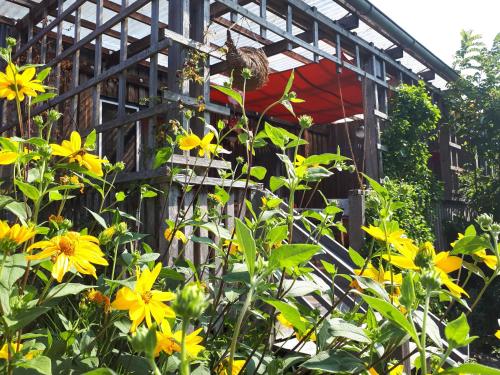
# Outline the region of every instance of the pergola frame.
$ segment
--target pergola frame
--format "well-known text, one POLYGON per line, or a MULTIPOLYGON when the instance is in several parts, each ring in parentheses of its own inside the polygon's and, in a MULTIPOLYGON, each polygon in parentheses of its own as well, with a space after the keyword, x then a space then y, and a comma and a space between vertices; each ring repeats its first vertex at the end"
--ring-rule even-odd
MULTIPOLYGON (((40 44, 41 63, 56 69, 55 86, 60 89, 61 61, 72 60, 72 86, 52 100, 33 109, 32 116, 54 107, 58 107, 71 100, 74 111, 78 111, 78 95, 88 89, 92 89, 92 127, 99 132, 121 127, 134 121, 150 119, 146 139, 148 147, 154 148, 155 143, 153 131, 157 115, 170 111, 177 102, 196 107, 200 94, 206 103, 206 113, 230 114, 229 108, 209 102, 209 83, 207 79, 202 88, 194 88, 185 83, 178 87, 175 83, 176 73, 183 66, 186 50, 195 49, 223 61, 204 67, 203 75, 207 78, 228 69, 221 55, 207 39, 205 31, 211 21, 234 32, 259 42, 268 56, 282 54, 303 65, 324 58, 334 61, 338 70, 349 69, 357 74, 364 87, 365 118, 368 138, 365 153, 368 160, 376 160, 374 165, 367 164, 367 173, 377 178, 381 174, 380 151, 382 147, 379 140, 380 124, 386 110, 387 92, 400 82, 413 83, 422 79, 429 81, 434 78, 433 66, 429 65, 420 75, 403 66, 398 60, 403 56, 403 48, 397 45, 383 51, 352 32, 359 24, 358 15, 353 11, 339 20, 332 20, 302 0, 217 0, 211 4, 209 0, 122 0, 121 4, 107 0, 75 0, 70 6, 64 7, 64 0, 43 0, 39 3, 32 0, 8 0, 14 4, 29 8, 30 12, 10 29, 21 42, 14 54, 15 59, 24 58, 31 63, 34 48, 40 44), (108 78, 118 76, 118 117, 103 123, 97 110, 101 94, 100 87, 108 78), (127 84, 132 82, 147 87, 150 99, 160 95, 165 102, 159 103, 151 99, 148 106, 133 114, 126 115, 124 110, 127 84), (80 82, 80 53, 85 49, 94 53, 93 75, 84 82, 80 82), (146 37, 139 38, 129 35, 128 24, 130 19, 140 22, 150 31, 146 37), (139 65, 149 70, 149 83, 138 80, 128 73, 129 69, 139 65), (95 23, 81 17, 81 8, 87 2, 95 5, 95 23), (102 41, 104 36, 119 39, 120 50, 115 51, 105 50, 102 41), (237 23, 238 17, 243 17, 259 26, 259 34, 237 23), (159 20, 160 2, 168 4, 169 14, 168 24, 159 20), (47 38, 55 40, 55 56, 47 61, 47 38), (158 76, 160 70, 168 75, 168 90, 159 87, 158 76), (286 22, 284 29, 269 20, 269 14, 279 15, 286 22), (73 38, 63 34, 63 21, 72 24, 74 28, 73 38), (158 62, 158 55, 168 55, 168 68, 161 67, 158 62), (298 47, 313 54, 312 60, 293 50, 298 47), (145 6, 151 6, 151 14, 147 16, 138 11, 145 6), (334 54, 320 47, 320 40, 335 50, 334 54), (104 8, 115 13, 111 18, 103 19, 104 8), (259 13, 251 12, 247 6, 253 3, 258 5, 259 13), (268 38, 270 32, 282 39, 275 42, 268 38), (82 28, 90 29, 90 33, 81 38, 82 28), (293 34, 293 27, 299 27, 303 32, 293 34), (53 17, 53 21, 42 23, 48 16, 53 17), (104 69, 107 62, 111 67, 104 69)), ((119 156, 123 151, 123 134, 119 133, 117 149, 119 156)), ((429 84, 429 88, 436 93, 440 90, 429 84)), ((0 131, 5 131, 8 127, 3 123, 0 131)), ((199 134, 204 129, 196 129, 199 134)))

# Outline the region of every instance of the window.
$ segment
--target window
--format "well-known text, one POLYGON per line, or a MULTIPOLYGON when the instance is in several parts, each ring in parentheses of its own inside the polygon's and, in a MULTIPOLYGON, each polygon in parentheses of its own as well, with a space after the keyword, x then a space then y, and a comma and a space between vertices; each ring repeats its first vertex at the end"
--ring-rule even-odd
MULTIPOLYGON (((125 171, 131 172, 134 171, 139 171, 140 161, 139 156, 141 141, 140 121, 137 121, 123 126, 107 130, 99 134, 98 143, 100 157, 106 156, 110 162, 114 163, 121 160, 125 163, 125 171)), ((118 102, 106 99, 101 99, 101 122, 106 123, 117 118, 118 114, 118 102)), ((139 106, 125 105, 125 116, 139 111, 139 106)))

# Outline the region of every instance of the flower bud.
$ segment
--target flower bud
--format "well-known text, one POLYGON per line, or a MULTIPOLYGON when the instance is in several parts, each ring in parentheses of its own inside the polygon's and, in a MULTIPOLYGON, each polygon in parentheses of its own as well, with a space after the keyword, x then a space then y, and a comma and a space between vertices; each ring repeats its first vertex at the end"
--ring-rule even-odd
POLYGON ((492 223, 493 225, 493 218, 491 215, 487 214, 482 214, 476 218, 476 221, 483 231, 489 231, 491 228, 492 223))
POLYGON ((99 242, 101 245, 105 245, 109 243, 113 238, 116 233, 116 228, 113 226, 111 226, 102 231, 100 235, 99 236, 99 242))
POLYGON ((17 42, 18 41, 14 38, 12 37, 8 37, 7 36, 6 41, 8 47, 12 47, 16 46, 17 42))
POLYGON ((243 68, 242 73, 242 77, 247 80, 251 78, 252 76, 252 71, 248 68, 243 68))
POLYGON ((33 117, 33 121, 37 127, 41 128, 42 126, 43 128, 43 120, 42 116, 38 115, 33 117))
POLYGON ((58 120, 62 117, 62 114, 59 112, 53 109, 51 109, 50 111, 49 109, 48 117, 49 121, 54 122, 58 120))
POLYGON ((153 327, 149 329, 143 326, 142 326, 137 329, 135 333, 129 340, 132 347, 135 351, 140 353, 143 352, 149 357, 153 357, 156 346, 156 329, 153 327))
POLYGON ((204 311, 208 304, 207 299, 202 287, 197 283, 188 283, 179 291, 178 291, 176 300, 173 302, 172 306, 174 310, 177 314, 185 319, 195 319, 199 317, 204 311))
POLYGON ((417 266, 423 268, 431 268, 433 264, 433 260, 435 253, 434 247, 433 247, 432 243, 431 243, 427 241, 425 243, 420 246, 414 261, 417 266))
POLYGON ((117 229, 120 234, 124 234, 127 233, 128 229, 127 223, 125 222, 120 222, 117 227, 117 229))
POLYGON ((310 128, 313 124, 313 119, 311 116, 307 115, 302 115, 298 117, 299 123, 299 124, 302 129, 306 129, 310 128))
POLYGON ((441 285, 441 281, 439 273, 436 270, 432 269, 427 269, 429 270, 424 271, 420 279, 422 286, 425 290, 429 292, 431 291, 438 290, 439 289, 441 285))

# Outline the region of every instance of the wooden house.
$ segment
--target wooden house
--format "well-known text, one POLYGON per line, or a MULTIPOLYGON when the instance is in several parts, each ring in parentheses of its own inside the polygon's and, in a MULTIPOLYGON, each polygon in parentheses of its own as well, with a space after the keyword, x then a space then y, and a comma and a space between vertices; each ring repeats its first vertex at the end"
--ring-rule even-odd
MULTIPOLYGON (((202 135, 205 130, 196 120, 187 121, 179 116, 178 105, 199 110, 210 124, 222 118, 230 123, 238 114, 238 110, 224 98, 210 90, 210 83, 224 82, 230 70, 222 51, 229 29, 236 45, 262 48, 269 60, 271 72, 268 85, 247 95, 247 103, 251 116, 256 116, 280 93, 292 68, 297 73, 293 89, 306 103, 296 108, 296 114, 311 114, 317 123, 304 135, 309 143, 303 150, 306 154, 340 151, 356 161, 359 170, 377 179, 383 177, 381 131, 387 119, 387 99, 398 84, 424 80, 437 103, 447 82, 456 79, 458 74, 367 0, 0 0, 0 40, 9 35, 19 39, 14 58, 22 62, 42 64, 53 68, 49 83, 58 89, 59 96, 33 110, 33 116, 53 107, 65 114, 57 130, 61 139, 75 129, 84 135, 95 129, 98 133, 98 152, 113 161, 124 160, 127 167, 119 181, 130 183, 163 176, 164 170, 151 170, 152 157, 172 119, 202 135), (204 79, 200 84, 180 79, 193 55, 201 53, 208 57, 201 62, 199 73, 204 79)), ((439 221, 464 208, 456 197, 457 177, 464 155, 444 126, 438 143, 430 145, 434 156, 433 167, 445 185, 446 199, 439 221)), ((321 188, 328 198, 348 201, 349 192, 360 187, 353 174, 342 173, 323 184, 321 188)), ((169 202, 147 203, 145 218, 161 230, 162 220, 180 204, 174 194, 169 202)), ((277 109, 267 114, 266 121, 287 127, 292 132, 297 130, 297 121, 284 110, 277 109)), ((230 167, 228 163, 175 156, 177 162, 222 169, 230 167)), ((14 121, 10 121, 7 103, 2 103, 0 131, 4 134, 11 132, 14 121)), ((272 173, 279 173, 278 163, 264 150, 257 158, 272 173)), ((226 183, 213 171, 208 186, 226 183)), ((228 213, 233 213, 236 206, 229 204, 228 213)), ((313 198, 309 201, 312 206, 321 204, 313 198)), ((206 194, 201 206, 207 207, 206 194)))

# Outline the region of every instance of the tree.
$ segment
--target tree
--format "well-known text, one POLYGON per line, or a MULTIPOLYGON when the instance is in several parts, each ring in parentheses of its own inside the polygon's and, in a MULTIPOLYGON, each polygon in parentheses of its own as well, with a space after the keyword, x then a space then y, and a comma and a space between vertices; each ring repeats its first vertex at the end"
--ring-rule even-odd
MULTIPOLYGON (((429 151, 429 143, 437 137, 437 124, 441 115, 438 107, 432 101, 422 81, 417 85, 401 85, 391 100, 389 108, 389 123, 382 133, 382 142, 389 149, 383 155, 384 172, 391 180, 400 182, 413 192, 415 210, 413 218, 419 218, 415 223, 404 229, 410 230, 415 237, 420 240, 432 240, 431 220, 435 204, 440 196, 440 187, 428 164, 431 155, 429 151), (420 218, 425 218, 423 223, 420 218)), ((402 194, 393 189, 396 195, 402 194)), ((404 221, 408 223, 413 220, 404 221)))
POLYGON ((454 68, 460 72, 460 79, 450 83, 447 91, 446 102, 452 127, 461 141, 464 148, 476 157, 479 162, 471 165, 466 165, 466 170, 460 178, 462 196, 473 210, 477 212, 492 212, 498 221, 500 213, 500 203, 498 199, 500 188, 498 169, 500 162, 500 32, 495 38, 489 50, 483 42, 480 36, 470 31, 462 31, 461 47, 455 55, 454 68))

